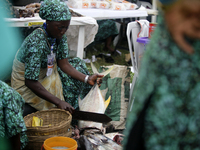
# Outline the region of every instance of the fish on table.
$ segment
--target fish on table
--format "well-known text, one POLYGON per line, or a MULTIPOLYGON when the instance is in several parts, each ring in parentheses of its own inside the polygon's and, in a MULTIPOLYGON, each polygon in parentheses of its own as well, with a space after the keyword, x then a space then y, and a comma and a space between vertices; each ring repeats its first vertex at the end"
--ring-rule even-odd
POLYGON ((83 133, 82 134, 78 140, 79 146, 80 144, 81 149, 90 150, 122 150, 122 145, 120 145, 114 141, 103 134, 100 130, 96 129, 84 129, 83 133))
MULTIPOLYGON (((82 111, 86 111, 91 112, 104 114, 106 109, 108 106, 110 102, 111 98, 111 95, 105 102, 105 98, 104 98, 98 85, 99 84, 95 84, 91 89, 87 95, 81 100, 79 96, 79 109, 82 111)), ((103 124, 101 123, 94 122, 90 121, 87 121, 79 120, 78 125, 79 128, 91 127, 95 127, 103 130, 103 124)), ((107 70, 101 73, 99 73, 93 63, 91 63, 91 68, 92 66, 93 73, 98 73, 96 74, 104 75, 104 77, 109 73, 110 73, 114 66, 107 70)))

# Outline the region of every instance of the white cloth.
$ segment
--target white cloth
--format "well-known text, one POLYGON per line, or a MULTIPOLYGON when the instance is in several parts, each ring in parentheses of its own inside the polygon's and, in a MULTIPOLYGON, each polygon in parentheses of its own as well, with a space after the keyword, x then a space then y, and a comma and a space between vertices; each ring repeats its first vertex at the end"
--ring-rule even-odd
MULTIPOLYGON (((80 23, 81 24, 85 24, 85 35, 84 48, 94 41, 95 36, 98 31, 98 25, 95 19, 91 17, 74 17, 73 20, 76 24, 80 23)), ((70 25, 69 28, 66 33, 68 40, 68 45, 70 50, 72 50, 76 51, 77 49, 78 42, 79 30, 79 25, 73 26, 74 25, 70 25)))
MULTIPOLYGON (((69 28, 66 33, 67 34, 69 49, 77 51, 77 45, 81 43, 78 43, 79 27, 79 25, 84 25, 85 27, 85 35, 84 44, 84 48, 94 41, 95 36, 98 30, 98 25, 95 19, 91 17, 86 16, 82 17, 72 17, 71 20, 69 28)), ((27 27, 29 22, 38 22, 42 24, 46 20, 42 20, 36 13, 35 16, 36 17, 18 18, 5 18, 6 21, 10 23, 11 26, 18 27, 27 27)))

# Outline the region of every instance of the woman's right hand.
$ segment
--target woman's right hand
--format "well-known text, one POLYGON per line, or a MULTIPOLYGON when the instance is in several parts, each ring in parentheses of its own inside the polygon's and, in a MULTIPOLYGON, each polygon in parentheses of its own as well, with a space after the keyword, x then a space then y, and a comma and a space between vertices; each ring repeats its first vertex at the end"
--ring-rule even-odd
POLYGON ((63 109, 70 112, 72 115, 75 109, 68 103, 64 101, 60 101, 57 105, 58 108, 63 109))
POLYGON ((68 103, 64 101, 60 100, 60 99, 53 95, 45 89, 39 81, 32 80, 26 79, 25 80, 25 85, 30 89, 38 96, 41 98, 45 99, 46 100, 51 103, 55 104, 59 109, 63 109, 70 112, 71 114, 73 113, 75 109, 68 103))

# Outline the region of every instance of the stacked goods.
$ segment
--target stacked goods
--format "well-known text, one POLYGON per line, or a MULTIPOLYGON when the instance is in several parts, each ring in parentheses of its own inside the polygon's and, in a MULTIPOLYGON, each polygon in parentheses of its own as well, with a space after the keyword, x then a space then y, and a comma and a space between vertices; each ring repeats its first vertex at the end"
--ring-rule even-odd
POLYGON ((25 148, 25 150, 36 150, 41 149, 42 146, 44 141, 49 138, 51 137, 58 136, 71 137, 72 131, 72 130, 70 127, 71 122, 72 118, 71 114, 67 111, 59 109, 49 109, 51 110, 46 110, 38 111, 34 113, 28 115, 24 117, 24 120, 27 128, 27 132, 26 133, 29 139, 29 143, 28 144, 25 148))
POLYGON ((82 17, 84 16, 80 14, 76 12, 75 12, 71 9, 69 9, 72 16, 73 17, 82 17))
POLYGON ((29 4, 24 7, 22 7, 18 8, 20 7, 14 7, 14 13, 16 18, 25 17, 23 18, 28 17, 34 17, 35 15, 33 14, 38 13, 39 13, 40 5, 42 4, 38 3, 33 3, 29 4))
MULTIPOLYGON (((41 4, 39 3, 33 3, 29 4, 23 7, 18 7, 14 6, 13 9, 15 17, 18 18, 25 17, 23 18, 30 17, 35 17, 35 14, 38 13, 39 13, 40 8, 41 4)), ((73 10, 70 9, 70 11, 73 17, 82 17, 82 15, 78 13, 73 11, 73 10)))
POLYGON ((114 2, 112 2, 112 6, 113 4, 112 9, 117 10, 133 10, 137 8, 137 5, 128 1, 122 0, 117 0, 114 2))
POLYGON ((125 3, 119 2, 113 1, 115 2, 112 1, 110 2, 111 6, 110 4, 110 9, 115 10, 126 10, 126 8, 124 4, 125 3))
POLYGON ((29 4, 25 6, 27 10, 28 9, 33 11, 31 12, 38 13, 41 5, 40 3, 32 3, 30 4, 29 4))
POLYGON ((81 9, 82 8, 92 8, 103 9, 120 10, 133 10, 137 8, 137 5, 133 3, 123 0, 68 0, 68 6, 73 8, 77 8, 81 9))
POLYGON ((91 8, 92 7, 92 9, 95 5, 96 8, 96 3, 92 3, 92 6, 91 6, 91 2, 95 2, 92 0, 68 0, 67 6, 68 4, 69 7, 76 8, 80 8, 78 9, 83 8, 91 8))
POLYGON ((96 1, 96 8, 105 9, 109 9, 110 7, 110 6, 109 2, 105 1, 96 1))

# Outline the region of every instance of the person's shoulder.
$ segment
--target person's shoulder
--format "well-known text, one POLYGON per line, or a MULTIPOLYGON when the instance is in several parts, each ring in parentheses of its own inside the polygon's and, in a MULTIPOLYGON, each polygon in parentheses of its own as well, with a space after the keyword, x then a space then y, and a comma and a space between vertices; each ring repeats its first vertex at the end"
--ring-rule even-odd
POLYGON ((8 88, 9 86, 4 82, 0 80, 0 86, 2 90, 2 87, 4 87, 8 88))
POLYGON ((8 84, 3 81, 0 80, 0 94, 2 97, 2 93, 4 95, 6 91, 12 91, 12 89, 8 84))
POLYGON ((35 39, 40 40, 46 39, 45 38, 45 33, 44 29, 40 28, 36 28, 33 32, 29 34, 25 40, 26 42, 27 40, 29 41, 32 40, 30 41, 35 40, 37 40, 35 39))
POLYGON ((45 29, 44 29, 40 27, 38 28, 36 28, 32 33, 32 34, 36 34, 43 35, 43 37, 46 33, 45 34, 45 29))

